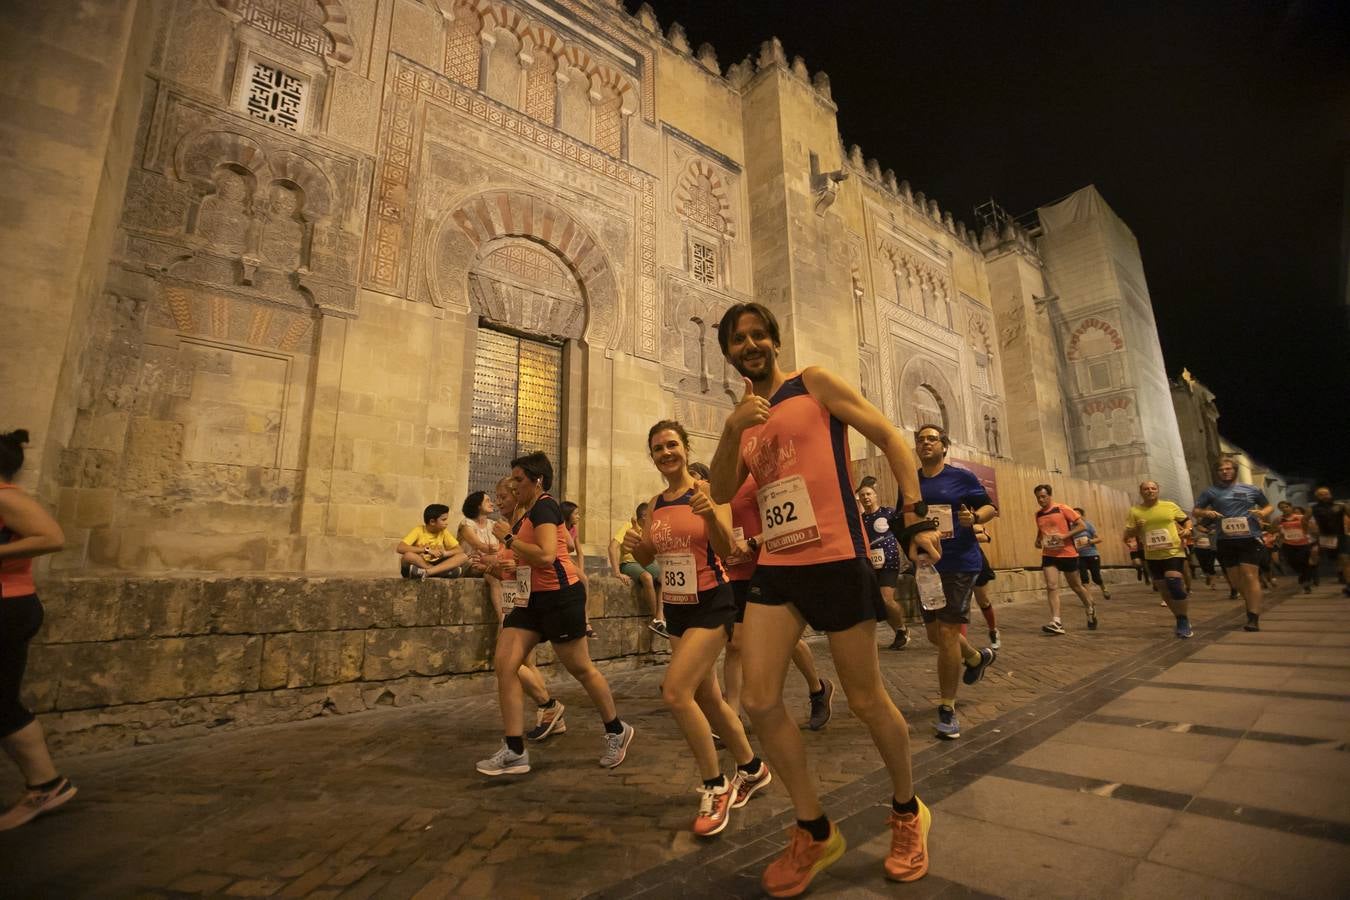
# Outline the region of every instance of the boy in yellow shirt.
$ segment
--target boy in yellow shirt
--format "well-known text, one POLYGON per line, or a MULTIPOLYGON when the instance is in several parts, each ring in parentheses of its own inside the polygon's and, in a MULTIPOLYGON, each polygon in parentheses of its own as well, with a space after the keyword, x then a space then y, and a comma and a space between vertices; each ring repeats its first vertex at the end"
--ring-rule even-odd
POLYGON ((459 549, 459 545, 449 529, 449 508, 442 504, 431 504, 425 508, 423 518, 424 524, 413 529, 397 546, 396 551, 401 557, 400 571, 404 578, 445 577, 458 577, 470 561, 468 556, 459 549))

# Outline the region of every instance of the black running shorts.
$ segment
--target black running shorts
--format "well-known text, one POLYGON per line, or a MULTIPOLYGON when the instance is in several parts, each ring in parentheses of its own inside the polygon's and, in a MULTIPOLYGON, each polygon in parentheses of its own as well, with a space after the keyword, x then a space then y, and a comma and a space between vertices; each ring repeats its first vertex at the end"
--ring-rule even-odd
POLYGON ((893 589, 898 586, 899 578, 899 569, 873 569, 880 587, 888 587, 893 589))
POLYGON ((866 557, 802 566, 759 565, 751 581, 747 602, 767 605, 792 604, 812 629, 824 632, 844 631, 864 621, 881 621, 885 619, 885 609, 876 577, 869 561, 866 557))
POLYGON ((1254 539, 1245 539, 1241 540, 1217 540, 1216 555, 1220 565, 1226 569, 1235 567, 1239 565, 1248 565, 1259 566, 1264 548, 1261 542, 1254 539))
POLYGON ((507 613, 503 622, 503 628, 519 628, 539 633, 542 641, 560 644, 578 640, 586 635, 586 591, 579 582, 556 591, 532 592, 527 606, 514 608, 507 613))
POLYGON ((1173 557, 1159 560, 1145 560, 1151 578, 1155 580, 1165 579, 1169 573, 1178 577, 1184 576, 1185 557, 1173 557))
POLYGON ((1041 569, 1049 567, 1055 568, 1062 572, 1068 574, 1079 572, 1079 557, 1062 557, 1042 556, 1041 563, 1041 569))
POLYGON ((940 622, 957 625, 968 624, 971 599, 978 572, 959 572, 957 573, 939 573, 946 601, 946 606, 936 610, 926 610, 920 604, 920 610, 924 623, 940 622))
POLYGON ((731 584, 724 584, 713 589, 698 592, 698 602, 694 604, 678 604, 662 603, 669 634, 675 637, 682 636, 688 628, 726 628, 729 636, 731 627, 738 619, 738 608, 731 584))

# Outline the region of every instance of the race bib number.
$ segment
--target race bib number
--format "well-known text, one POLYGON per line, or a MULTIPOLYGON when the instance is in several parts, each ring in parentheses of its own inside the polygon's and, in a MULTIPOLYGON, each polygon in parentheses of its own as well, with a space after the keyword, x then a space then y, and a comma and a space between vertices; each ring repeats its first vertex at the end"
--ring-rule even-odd
POLYGON ((759 489, 757 499, 764 526, 762 544, 769 553, 777 552, 801 545, 819 542, 821 537, 808 491, 803 476, 795 475, 771 483, 759 489))
POLYGON ((954 528, 952 508, 949 504, 935 504, 928 507, 929 520, 933 522, 937 527, 940 539, 951 539, 954 534, 954 528))
POLYGON ((1338 544, 1337 536, 1333 535, 1321 535, 1318 539, 1318 546, 1325 549, 1333 550, 1337 548, 1338 544))
POLYGON ((662 572, 662 602, 671 604, 685 605, 698 603, 697 570, 692 554, 686 553, 658 553, 657 560, 662 572))
POLYGON ((1155 551, 1162 550, 1169 550, 1176 546, 1169 529, 1155 529, 1148 531, 1145 535, 1145 545, 1146 549, 1155 551))
POLYGON ((871 548, 868 553, 869 559, 874 569, 882 569, 885 562, 885 553, 884 549, 878 548, 871 548))
POLYGON ((518 598, 516 606, 526 606, 531 593, 531 568, 528 566, 517 566, 515 570, 516 574, 517 592, 518 598))
POLYGON ((1295 527, 1284 529, 1284 539, 1289 542, 1300 543, 1305 542, 1307 538, 1305 531, 1301 528, 1295 527))
POLYGON ((1061 549, 1064 545, 1064 535, 1056 533, 1045 534, 1042 544, 1045 549, 1061 549))
POLYGON ((523 608, 528 606, 528 595, 521 595, 519 588, 519 584, 515 579, 501 581, 501 588, 504 608, 523 608))
POLYGON ((1091 538, 1085 534, 1083 534, 1076 537, 1074 541, 1075 546, 1080 549, 1085 548, 1090 544, 1091 538))
POLYGON ((1247 537, 1251 535, 1250 525, 1248 519, 1244 515, 1239 517, 1223 517, 1221 524, 1221 529, 1223 534, 1228 537, 1247 537))

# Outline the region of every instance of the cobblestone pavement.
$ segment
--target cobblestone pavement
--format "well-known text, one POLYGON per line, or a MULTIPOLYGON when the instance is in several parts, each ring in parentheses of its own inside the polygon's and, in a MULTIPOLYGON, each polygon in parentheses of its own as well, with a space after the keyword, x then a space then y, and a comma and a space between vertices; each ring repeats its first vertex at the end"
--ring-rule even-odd
MULTIPOLYGON (((568 705, 568 732, 532 749, 533 772, 521 778, 484 779, 472 767, 499 745, 500 725, 491 693, 441 704, 356 714, 60 760, 81 791, 68 807, 0 838, 0 883, 19 896, 124 896, 561 897, 657 891, 672 862, 709 852, 688 830, 696 805, 696 775, 683 742, 659 700, 660 665, 610 675, 621 714, 638 729, 627 761, 615 771, 598 767, 602 729, 571 680, 553 680, 555 693, 568 705)), ((1066 637, 1040 635, 1043 604, 1004 604, 998 611, 1004 640, 997 664, 979 686, 964 689, 959 709, 965 731, 1038 703, 1054 705, 1057 694, 1124 660, 1176 646, 1169 616, 1141 586, 1130 585, 1099 606, 1101 630, 1086 632, 1080 612, 1065 606, 1066 637)), ((886 798, 877 756, 861 724, 850 715, 840 693, 830 726, 805 738, 825 793, 886 798)), ((903 652, 881 652, 884 676, 911 727, 917 764, 967 741, 939 745, 932 736, 936 683, 933 649, 920 637, 903 652)), ((729 846, 753 835, 779 842, 778 827, 788 819, 786 794, 772 786, 736 815, 724 836, 729 846)), ((1224 592, 1198 589, 1192 617, 1202 635, 1208 620, 1230 624, 1237 607, 1224 592)), ((788 704, 806 716, 805 685, 793 672, 787 687, 788 704)), ((811 638, 824 677, 833 677, 823 637, 811 638)), ((20 787, 14 772, 6 770, 0 792, 9 797, 20 787)), ((937 879, 923 893, 959 887, 937 879)), ((983 620, 976 618, 971 634, 983 637, 983 620)))

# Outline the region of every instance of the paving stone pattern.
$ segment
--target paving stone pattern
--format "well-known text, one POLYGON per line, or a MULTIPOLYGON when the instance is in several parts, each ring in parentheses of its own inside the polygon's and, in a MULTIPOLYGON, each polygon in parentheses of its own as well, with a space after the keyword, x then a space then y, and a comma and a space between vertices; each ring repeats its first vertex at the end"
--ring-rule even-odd
MULTIPOLYGON (((658 698, 662 666, 615 672, 611 680, 622 716, 638 728, 627 762, 614 771, 599 768, 602 729, 571 680, 554 681, 555 694, 568 704, 568 733, 530 750, 534 771, 521 778, 483 779, 472 763, 496 749, 501 731, 494 694, 483 694, 415 708, 374 711, 60 760, 81 791, 68 808, 0 838, 0 880, 26 896, 107 896, 578 897, 596 893, 663 895, 663 872, 710 853, 688 830, 696 805, 696 775, 686 747, 658 698)), ((1093 634, 1066 604, 1066 637, 1041 636, 1044 604, 1011 604, 999 608, 1004 643, 997 664, 980 685, 965 689, 958 709, 966 733, 1018 710, 1055 707, 1064 689, 1143 654, 1175 651, 1170 617, 1142 587, 1128 586, 1099 607, 1103 626, 1093 634)), ((861 724, 850 715, 840 693, 831 725, 805 738, 824 791, 832 802, 874 807, 858 824, 884 814, 885 783, 875 752, 861 724)), ((881 652, 883 672, 893 696, 910 722, 917 760, 959 751, 969 740, 939 746, 932 736, 936 683, 933 650, 921 637, 903 652, 881 652)), ((773 849, 789 816, 786 793, 773 786, 736 814, 722 840, 751 862, 773 849)), ((1193 615, 1195 622, 1232 621, 1235 607, 1223 593, 1200 590, 1193 615)), ((979 844, 976 825, 948 824, 941 832, 934 859, 979 844)), ((938 872, 905 896, 969 895, 970 888, 938 872)), ((805 719, 805 685, 790 672, 786 696, 805 719)), ((825 677, 833 677, 824 639, 810 638, 825 677)), ((10 769, 0 786, 7 797, 20 786, 10 769)), ((748 890, 757 871, 750 867, 737 883, 748 890)), ((983 621, 977 618, 971 632, 983 644, 983 621)), ((878 643, 889 643, 889 628, 880 627, 878 643)), ((836 876, 834 888, 848 892, 848 882, 836 876)))

